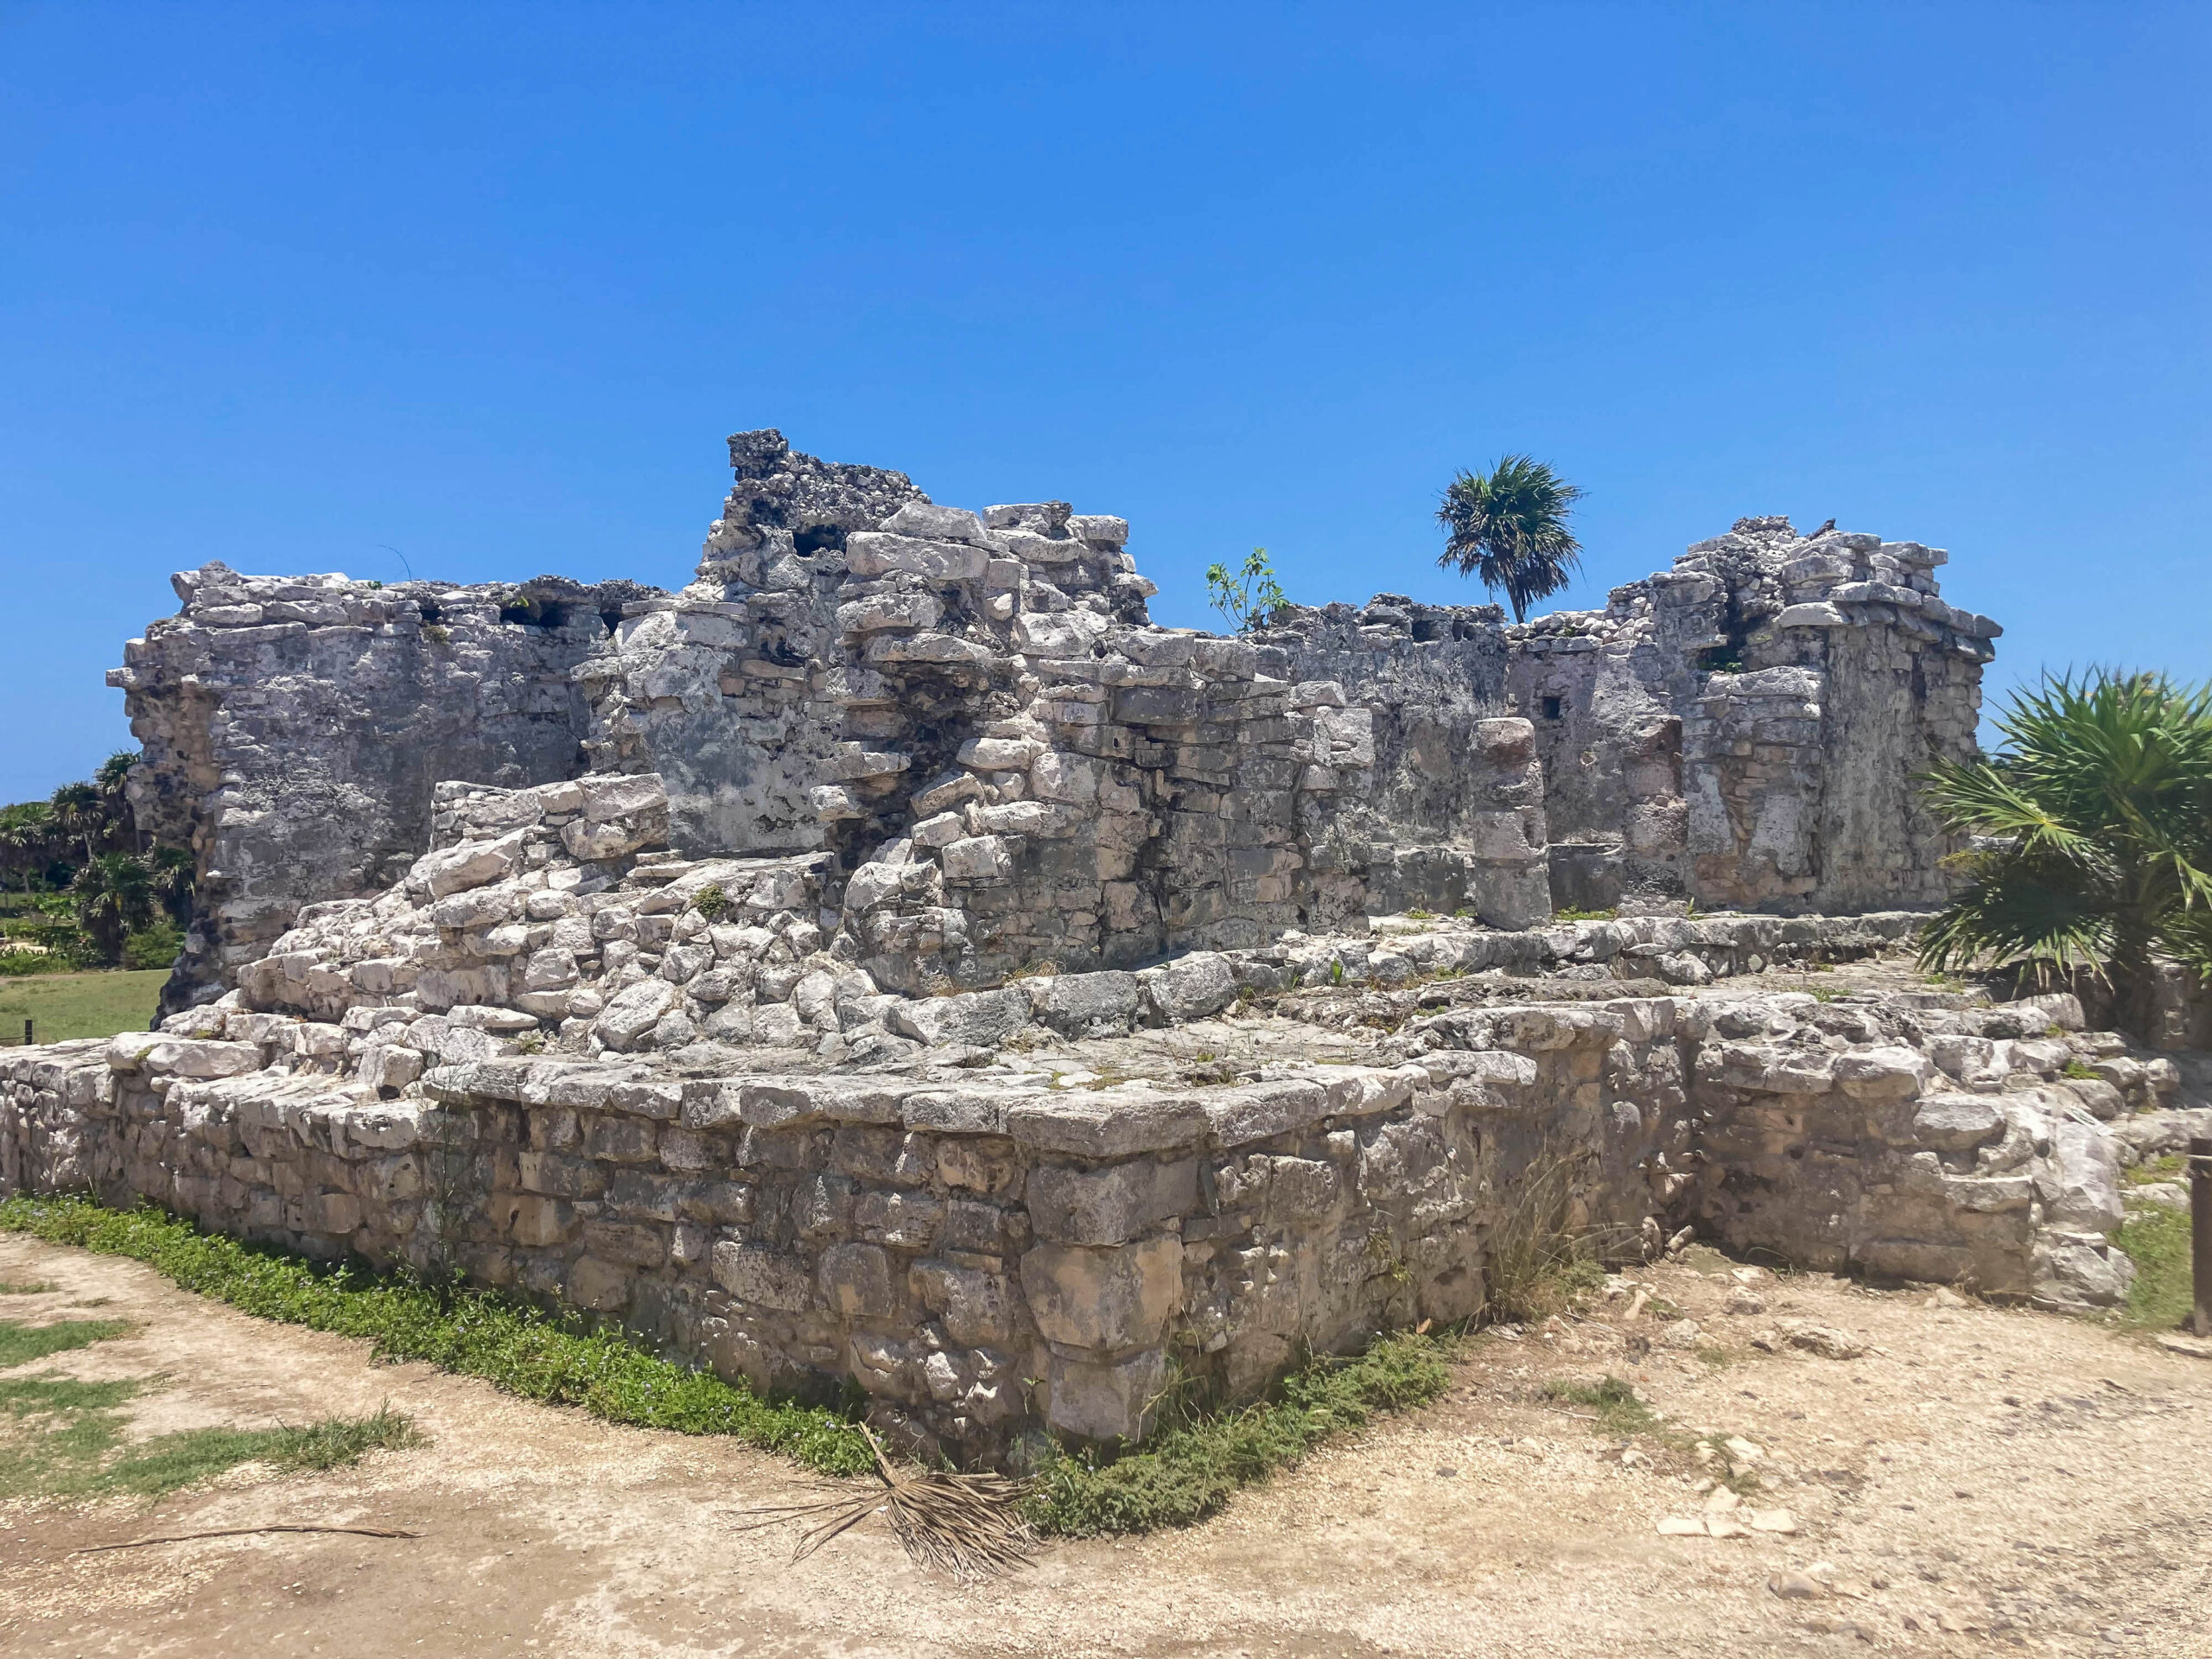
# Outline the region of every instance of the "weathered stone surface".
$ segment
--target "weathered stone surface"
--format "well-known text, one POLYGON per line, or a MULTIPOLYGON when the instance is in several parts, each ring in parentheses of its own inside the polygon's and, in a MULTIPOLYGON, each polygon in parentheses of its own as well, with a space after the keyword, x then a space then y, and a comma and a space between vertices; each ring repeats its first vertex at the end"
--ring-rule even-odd
POLYGON ((986 1457, 1043 1423, 1095 1440, 1139 1433, 1169 1352, 1235 1397, 1250 1397, 1301 1351, 1480 1307, 1486 1249, 1540 1146, 1566 1154, 1578 1214, 1610 1238, 1697 1234, 1823 1266, 1960 1280, 2063 1307, 2109 1304, 2126 1278, 2110 1247, 2124 1139, 2180 1076, 2088 1039, 2071 998, 1985 1010, 1951 997, 1607 996, 1593 980, 1699 986, 1898 945, 1918 916, 1777 914, 1940 897, 1946 842, 1902 779, 1968 748, 1991 626, 1936 597, 1932 550, 1750 519, 1592 612, 1509 625, 1490 607, 1293 606, 1234 639, 1151 626, 1122 521, 1044 502, 970 512, 931 503, 899 474, 821 462, 760 431, 731 439, 734 487, 683 594, 542 582, 509 591, 194 573, 118 674, 148 746, 143 822, 201 847, 207 899, 162 1033, 0 1057, 0 1191, 92 1187, 306 1249, 426 1265, 436 1238, 487 1281, 607 1312, 766 1388, 856 1381, 916 1433, 986 1457), (1493 975, 1567 975, 1575 1001, 1498 1007, 1493 975), (1551 927, 1554 901, 1621 914, 1551 927))
POLYGON ((1046 1164, 1032 1169, 1024 1194, 1033 1227, 1044 1239, 1086 1245, 1122 1244, 1159 1222, 1179 1217, 1196 1207, 1198 1165, 1193 1158, 1163 1162, 1135 1160, 1090 1171, 1046 1164))
POLYGON ((1048 1341, 1071 1348, 1117 1352, 1156 1343, 1179 1300, 1182 1246, 1179 1238, 1154 1238, 1117 1248, 1096 1249, 1078 1246, 1039 1245, 1021 1257, 1020 1277, 1037 1327, 1048 1341))

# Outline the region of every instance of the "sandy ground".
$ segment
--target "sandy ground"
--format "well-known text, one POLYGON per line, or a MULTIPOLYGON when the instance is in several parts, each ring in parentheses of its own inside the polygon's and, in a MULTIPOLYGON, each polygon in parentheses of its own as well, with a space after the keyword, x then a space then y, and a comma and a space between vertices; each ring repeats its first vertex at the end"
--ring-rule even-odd
POLYGON ((0 1300, 0 1315, 128 1317, 137 1333, 43 1363, 76 1376, 164 1376, 135 1418, 139 1433, 220 1422, 251 1427, 393 1407, 415 1414, 435 1444, 327 1475, 278 1477, 257 1465, 159 1502, 0 1505, 0 1652, 42 1655, 1230 1655, 1253 1659, 1384 1655, 1655 1656, 1841 1652, 2212 1655, 2212 1365, 2082 1324, 1800 1276, 1763 1287, 1764 1313, 1723 1313, 1733 1281, 1717 1257, 1637 1275, 1698 1321, 1722 1365, 1668 1344, 1651 1311, 1628 1323, 1625 1297, 1586 1322, 1476 1340, 1446 1400, 1334 1446, 1202 1528, 1137 1541, 1052 1545, 1031 1572, 972 1588, 917 1570, 874 1524, 793 1566, 786 1535, 736 1531, 743 1510, 804 1490, 787 1465, 732 1445, 613 1427, 415 1366, 372 1366, 360 1343, 257 1321, 186 1294, 135 1264, 0 1237, 0 1280, 58 1281, 60 1293, 0 1300), (1658 1519, 1700 1513, 1699 1467, 1681 1439, 1639 1438, 1649 1468, 1540 1383, 1621 1374, 1681 1429, 1742 1436, 1763 1449, 1752 1505, 1789 1510, 1795 1536, 1662 1537, 1658 1519), (269 1535, 72 1557, 72 1548, 162 1533, 283 1521, 406 1527, 420 1539, 269 1535), (1859 1332, 1872 1351, 1843 1362, 1751 1343, 1790 1317, 1859 1332), (1827 1593, 1796 1599, 1775 1592, 1786 1573, 1827 1593))

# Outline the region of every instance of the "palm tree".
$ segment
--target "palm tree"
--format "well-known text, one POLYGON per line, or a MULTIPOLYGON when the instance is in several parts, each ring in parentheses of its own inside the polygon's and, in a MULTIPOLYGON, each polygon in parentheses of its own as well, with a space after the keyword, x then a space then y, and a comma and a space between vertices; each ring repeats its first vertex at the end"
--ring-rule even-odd
POLYGON ((132 816, 126 787, 128 776, 141 757, 137 751, 118 750, 111 753, 96 771, 92 783, 100 798, 106 824, 105 837, 115 840, 132 823, 132 816))
POLYGON ((1437 517, 1448 536, 1439 565, 1478 576, 1492 592, 1503 591, 1517 621, 1525 621, 1529 604, 1566 587, 1579 565, 1580 544, 1567 524, 1572 506, 1586 492, 1560 480, 1548 466, 1524 454, 1507 454, 1485 475, 1462 471, 1445 493, 1437 517))
POLYGON ((42 801, 14 804, 0 810, 0 870, 21 874, 26 896, 30 893, 32 874, 50 861, 54 829, 49 805, 42 801))
POLYGON ((144 862, 133 854, 119 851, 97 855, 79 872, 71 885, 79 924, 105 962, 119 963, 126 934, 149 925, 156 911, 154 883, 144 862))
POLYGON ((1922 931, 1920 958, 1932 970, 2010 963, 2036 979, 2081 974, 2111 986, 2118 1024, 2140 1036, 2149 1036, 2160 958, 2212 977, 2212 687, 2177 687, 2162 676, 2095 671, 2082 679, 2047 677, 2039 690, 2017 692, 1998 724, 2005 745, 1993 759, 1939 765, 1923 779, 1928 803, 1955 834, 1977 838, 1959 861, 1969 882, 1922 931))
POLYGON ((156 845, 148 859, 153 891, 164 910, 180 928, 189 926, 196 889, 195 859, 189 849, 165 843, 156 845))
POLYGON ((81 840, 87 864, 94 856, 94 838, 105 830, 106 820, 100 792, 95 785, 83 781, 62 785, 54 791, 49 802, 53 822, 63 835, 81 840))

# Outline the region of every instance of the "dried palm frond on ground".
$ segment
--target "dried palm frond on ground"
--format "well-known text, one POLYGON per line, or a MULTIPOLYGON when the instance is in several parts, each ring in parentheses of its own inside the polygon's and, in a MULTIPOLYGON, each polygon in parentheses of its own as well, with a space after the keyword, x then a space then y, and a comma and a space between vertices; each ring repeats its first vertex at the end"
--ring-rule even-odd
POLYGON ((746 1511, 764 1517, 739 1530, 753 1530, 791 1522, 810 1522, 793 1550, 798 1561, 874 1513, 885 1513, 910 1559, 919 1564, 943 1568, 963 1579, 981 1579, 1030 1564, 1039 1542, 1023 1510, 1030 1483, 995 1475, 972 1475, 920 1467, 893 1468, 875 1436, 863 1426, 874 1460, 874 1474, 878 1484, 856 1491, 848 1484, 826 1484, 817 1489, 826 1495, 817 1501, 746 1511))

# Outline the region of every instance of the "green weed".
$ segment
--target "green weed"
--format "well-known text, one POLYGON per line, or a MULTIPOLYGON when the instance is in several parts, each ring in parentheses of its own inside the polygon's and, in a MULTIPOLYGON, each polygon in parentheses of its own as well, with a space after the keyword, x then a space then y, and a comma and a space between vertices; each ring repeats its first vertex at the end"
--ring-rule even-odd
POLYGON ((2115 1243, 2136 1266, 2137 1277, 2118 1322, 2134 1329, 2172 1330, 2193 1310, 2191 1267, 2191 1217, 2187 1211, 2158 1209, 2129 1213, 2115 1236, 2115 1243))
POLYGON ((57 1290, 59 1287, 52 1281, 11 1281, 0 1280, 0 1295, 23 1295, 46 1294, 57 1290))
POLYGON ((1268 1401, 1240 1410, 1192 1415, 1163 1428, 1143 1447, 1109 1462, 1064 1454, 1040 1472, 1033 1502, 1033 1519, 1042 1532, 1076 1536, 1138 1532, 1196 1522, 1222 1508, 1238 1488, 1266 1480, 1332 1434, 1364 1427, 1376 1414, 1408 1409, 1436 1397, 1448 1383, 1445 1342, 1433 1337, 1403 1333, 1382 1338, 1354 1359, 1316 1357, 1283 1381, 1268 1401))
POLYGON ((2177 1180, 2182 1177, 2185 1170, 2185 1159, 2180 1154, 2166 1154, 2145 1159, 2123 1172, 2123 1180, 2131 1186, 2177 1180))
POLYGON ((1559 1379, 1547 1381, 1541 1389, 1546 1398, 1590 1408, 1597 1414, 1599 1426, 1609 1434, 1619 1437, 1656 1431, 1660 1421, 1637 1395, 1631 1383, 1609 1374, 1594 1385, 1559 1379))
MULTIPOLYGON (((575 1314, 551 1314, 489 1294, 353 1268, 331 1268, 193 1230, 189 1224, 154 1210, 112 1211, 79 1198, 0 1200, 0 1229, 144 1262, 181 1285, 257 1316, 367 1339, 378 1359, 416 1359, 481 1378, 524 1398, 575 1405, 609 1421, 696 1433, 728 1433, 828 1474, 855 1475, 873 1466, 866 1440, 852 1421, 826 1408, 765 1401, 743 1388, 651 1354, 616 1331, 588 1329, 575 1314)), ((1381 1338, 1360 1357, 1313 1358, 1255 1406, 1211 1413, 1183 1404, 1150 1442, 1115 1459, 1062 1453, 1040 1473, 1032 1502, 1033 1521, 1044 1532, 1084 1536, 1192 1523, 1217 1510, 1238 1487, 1267 1478, 1332 1434, 1431 1400, 1447 1384, 1446 1338, 1407 1332, 1381 1338)), ((203 1461, 232 1443, 209 1441, 192 1452, 203 1461)))

